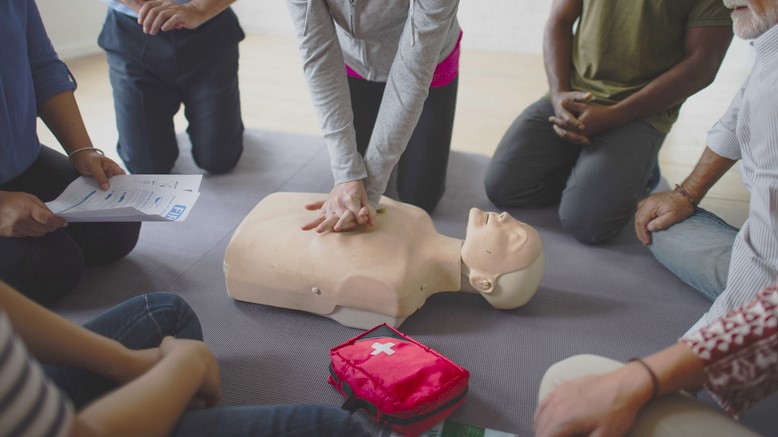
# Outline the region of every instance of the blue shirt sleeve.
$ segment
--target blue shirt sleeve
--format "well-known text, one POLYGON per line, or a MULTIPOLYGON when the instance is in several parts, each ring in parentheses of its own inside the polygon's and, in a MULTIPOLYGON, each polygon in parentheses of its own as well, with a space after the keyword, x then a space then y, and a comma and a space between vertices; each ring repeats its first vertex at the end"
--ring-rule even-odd
POLYGON ((29 61, 33 79, 36 103, 38 108, 45 102, 56 95, 76 88, 76 83, 66 66, 58 57, 48 37, 38 10, 34 0, 28 0, 27 31, 27 45, 29 61))

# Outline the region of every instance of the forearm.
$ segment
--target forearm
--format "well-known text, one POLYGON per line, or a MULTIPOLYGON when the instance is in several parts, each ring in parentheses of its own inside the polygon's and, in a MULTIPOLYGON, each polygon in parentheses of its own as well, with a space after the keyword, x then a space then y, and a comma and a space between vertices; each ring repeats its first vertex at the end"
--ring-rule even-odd
POLYGON ((686 192, 688 193, 698 202, 702 199, 713 185, 734 165, 736 161, 721 156, 712 151, 710 148, 706 147, 701 157, 690 175, 685 179, 681 185, 686 192))
POLYGON ((367 178, 367 173, 362 157, 358 152, 348 84, 344 73, 343 56, 337 36, 334 23, 325 2, 316 1, 312 3, 309 12, 307 0, 287 0, 288 10, 298 38, 303 71, 331 160, 332 173, 336 184, 367 178))
POLYGON ((25 343, 29 351, 40 361, 47 364, 76 367, 109 377, 111 372, 115 372, 128 362, 126 355, 127 349, 117 342, 92 332, 65 319, 31 301, 0 281, 0 303, 14 327, 25 343))
POLYGON ((181 353, 167 356, 142 376, 97 400, 79 412, 72 435, 138 436, 167 436, 175 425, 200 386, 207 370, 204 362, 188 354, 181 353))
POLYGON ((646 86, 615 105, 624 120, 628 121, 637 120, 650 115, 658 113, 681 104, 686 99, 712 83, 720 66, 727 48, 731 39, 731 31, 727 28, 692 28, 687 30, 686 43, 686 55, 683 60, 649 82, 646 86))
MULTIPOLYGON (((702 387, 706 379, 703 363, 688 346, 682 343, 676 344, 642 359, 655 374, 658 380, 659 387, 658 396, 674 393, 682 390, 695 391, 702 387)), ((643 371, 646 369, 637 369, 643 371)))
POLYGON ((570 22, 570 18, 563 18, 552 15, 545 27, 544 34, 543 51, 544 63, 550 91, 553 94, 564 91, 570 91, 570 77, 572 69, 572 50, 573 40, 572 27, 574 20, 570 22))
POLYGON ((459 32, 450 31, 456 18, 457 2, 443 2, 436 8, 429 8, 415 17, 416 30, 424 38, 417 38, 415 45, 410 30, 411 26, 407 26, 400 40, 397 56, 394 58, 367 151, 364 159, 368 175, 365 185, 370 202, 376 206, 387 185, 391 171, 396 165, 407 147, 413 133, 417 126, 429 94, 429 88, 438 61, 443 55, 443 48, 458 38, 459 32))
POLYGON ((614 105, 625 120, 633 121, 668 109, 680 104, 687 98, 710 84, 715 76, 700 73, 697 62, 690 60, 684 60, 656 78, 643 88, 620 102, 614 105))
POLYGON ((198 11, 202 23, 206 22, 220 13, 230 6, 236 0, 190 0, 189 5, 198 11))
POLYGON ((68 154, 75 150, 86 147, 92 147, 92 143, 85 126, 82 117, 75 99, 73 91, 69 90, 56 95, 49 99, 39 106, 38 114, 68 154))

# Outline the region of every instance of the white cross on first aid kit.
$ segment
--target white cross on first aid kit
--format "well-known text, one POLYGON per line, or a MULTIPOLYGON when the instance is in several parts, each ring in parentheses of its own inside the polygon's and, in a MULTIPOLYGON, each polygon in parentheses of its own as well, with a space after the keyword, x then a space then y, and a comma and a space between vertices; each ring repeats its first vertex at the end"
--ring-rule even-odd
POLYGON ((395 353, 395 351, 391 349, 395 344, 391 342, 387 343, 381 343, 375 342, 371 347, 375 350, 370 355, 377 355, 383 352, 387 354, 387 355, 391 355, 395 353))

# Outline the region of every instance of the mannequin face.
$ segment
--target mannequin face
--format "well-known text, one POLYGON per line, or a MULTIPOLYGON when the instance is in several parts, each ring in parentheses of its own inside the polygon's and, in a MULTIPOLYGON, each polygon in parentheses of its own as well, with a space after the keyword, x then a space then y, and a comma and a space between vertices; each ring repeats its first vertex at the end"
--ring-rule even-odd
POLYGON ((503 274, 524 269, 533 263, 542 251, 542 243, 536 231, 528 225, 515 219, 505 212, 499 214, 494 212, 486 212, 473 207, 470 212, 466 236, 462 249, 462 259, 470 270, 470 282, 477 290, 488 293, 492 290, 497 277, 503 274))

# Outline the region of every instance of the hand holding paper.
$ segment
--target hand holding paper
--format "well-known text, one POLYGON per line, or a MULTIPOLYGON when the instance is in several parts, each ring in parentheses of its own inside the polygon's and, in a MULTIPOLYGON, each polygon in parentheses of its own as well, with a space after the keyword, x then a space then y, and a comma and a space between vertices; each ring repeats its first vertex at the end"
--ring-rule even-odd
POLYGON ((199 196, 199 187, 203 175, 120 175, 109 178, 110 190, 103 191, 92 178, 81 177, 72 182, 58 198, 45 204, 54 214, 70 222, 121 222, 144 221, 183 221, 187 216, 199 196))

